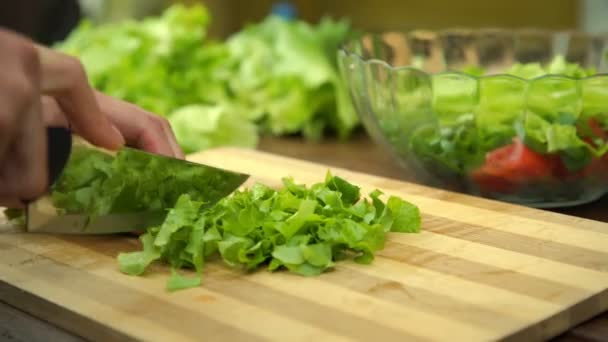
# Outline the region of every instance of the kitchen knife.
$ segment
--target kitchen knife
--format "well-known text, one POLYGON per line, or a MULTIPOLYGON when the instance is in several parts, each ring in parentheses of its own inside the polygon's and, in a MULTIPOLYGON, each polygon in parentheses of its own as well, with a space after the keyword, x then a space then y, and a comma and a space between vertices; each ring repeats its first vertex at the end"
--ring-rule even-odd
MULTIPOLYGON (((33 201, 27 201, 25 226, 28 232, 41 233, 76 234, 107 234, 131 232, 158 224, 163 220, 166 214, 166 210, 139 212, 115 213, 92 217, 86 213, 73 213, 63 214, 55 207, 52 195, 54 183, 60 178, 64 169, 71 167, 70 158, 75 147, 81 145, 115 156, 116 152, 107 151, 90 145, 78 138, 73 136, 68 129, 54 127, 48 129, 48 163, 49 191, 43 196, 33 201)), ((208 182, 210 188, 199 198, 209 206, 229 195, 243 184, 250 177, 247 175, 188 161, 175 159, 126 147, 122 149, 141 160, 163 159, 171 161, 171 163, 180 163, 179 168, 195 168, 199 174, 203 174, 217 181, 208 182)))

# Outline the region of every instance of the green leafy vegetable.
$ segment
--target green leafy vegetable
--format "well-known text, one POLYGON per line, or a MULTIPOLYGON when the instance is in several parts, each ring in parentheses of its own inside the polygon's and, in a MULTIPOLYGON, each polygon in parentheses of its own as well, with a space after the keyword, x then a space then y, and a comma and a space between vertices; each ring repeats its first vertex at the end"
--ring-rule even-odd
POLYGON ((128 253, 122 253, 117 256, 121 272, 132 275, 141 275, 152 262, 160 259, 169 261, 172 268, 171 275, 167 283, 167 289, 172 291, 200 285, 200 279, 204 262, 204 248, 205 244, 203 226, 199 218, 199 212, 202 202, 193 201, 188 194, 180 196, 174 208, 169 211, 164 223, 159 227, 153 227, 140 237, 143 247, 143 251, 128 253), (193 277, 186 277, 178 273, 178 269, 184 267, 194 268, 197 274, 193 277))
POLYGON ((575 63, 567 62, 563 56, 558 56, 545 65, 538 63, 516 63, 499 75, 486 76, 482 68, 474 66, 465 67, 462 73, 444 73, 433 76, 432 111, 439 121, 418 126, 413 132, 405 149, 413 151, 426 170, 446 180, 462 180, 481 165, 490 153, 511 144, 514 138, 520 138, 528 148, 549 157, 559 157, 558 163, 568 169, 562 172, 558 166, 555 172, 566 174, 580 170, 605 154, 608 149, 606 141, 597 135, 597 130, 608 128, 606 117, 605 77, 589 77, 595 75, 594 68, 585 68, 575 63), (588 128, 589 120, 601 125, 593 131, 588 128))
POLYGON ((212 168, 204 168, 194 163, 184 165, 183 161, 151 155, 127 148, 121 150, 114 156, 82 144, 75 144, 69 161, 61 175, 51 189, 51 197, 54 205, 63 213, 87 214, 93 217, 113 213, 123 213, 149 211, 161 213, 174 206, 180 196, 187 194, 207 204, 214 204, 224 195, 213 189, 229 188, 241 183, 241 175, 224 173, 219 174, 212 168))
POLYGON ((8 221, 12 224, 16 226, 22 226, 26 224, 25 219, 26 221, 25 215, 25 211, 21 209, 11 208, 6 208, 3 212, 8 221))
POLYGON ((419 229, 420 216, 418 208, 412 204, 404 201, 391 195, 388 200, 385 213, 390 218, 381 220, 384 222, 391 222, 390 226, 385 226, 385 231, 402 232, 415 232, 419 229))
POLYGON ((129 101, 155 113, 166 116, 171 112, 185 105, 192 104, 207 103, 222 89, 213 79, 215 69, 227 55, 224 45, 206 40, 206 29, 211 17, 204 6, 185 7, 178 4, 169 8, 159 17, 151 17, 140 21, 130 20, 94 26, 90 21, 84 20, 70 35, 65 41, 57 45, 57 49, 76 56, 82 61, 92 85, 110 95, 129 101))
POLYGON ((334 21, 326 17, 315 26, 299 20, 289 21, 272 15, 236 33, 224 42, 217 42, 206 37, 211 15, 203 5, 186 6, 175 4, 158 17, 109 23, 96 26, 86 19, 56 48, 79 58, 82 62, 92 85, 107 94, 136 104, 152 112, 168 118, 176 133, 177 140, 185 151, 192 152, 218 146, 256 147, 259 131, 275 135, 302 133, 310 139, 319 139, 327 129, 335 131, 342 137, 347 137, 359 122, 347 92, 338 74, 336 50, 351 31, 347 21, 334 21))
POLYGON ((189 105, 180 108, 172 113, 168 119, 177 137, 182 148, 185 153, 190 153, 220 146, 256 146, 258 142, 257 127, 252 123, 243 119, 234 111, 226 105, 189 105))
MULTIPOLYGON (((86 145, 75 144, 73 154, 60 178, 51 190, 51 195, 60 215, 66 213, 88 214, 92 216, 133 211, 155 211, 163 214, 154 220, 154 224, 145 229, 140 238, 142 250, 117 255, 120 272, 135 276, 143 275, 153 262, 164 261, 171 267, 171 275, 166 284, 167 290, 171 291, 200 286, 205 261, 218 254, 226 265, 246 271, 253 271, 266 264, 270 271, 285 269, 304 276, 318 275, 334 267, 336 262, 350 256, 357 262, 366 264, 373 261, 375 252, 383 248, 386 235, 391 232, 410 233, 420 232, 421 220, 419 208, 393 195, 385 203, 380 197, 384 194, 378 190, 371 191, 368 198, 362 198, 360 188, 344 179, 328 172, 324 181, 310 186, 298 184, 291 178, 283 178, 283 187, 277 190, 259 183, 224 197, 212 191, 219 184, 239 181, 238 176, 219 176, 204 169, 178 166, 174 160, 151 158, 145 153, 128 149, 122 150, 114 157, 86 145), (194 270, 194 274, 181 274, 183 269, 194 270)), ((13 217, 18 216, 14 211, 6 211, 13 217)))
POLYGON ((608 151, 608 145, 602 144, 602 147, 596 147, 586 142, 580 137, 576 126, 567 124, 555 123, 551 123, 538 116, 532 114, 528 114, 521 130, 520 135, 524 137, 524 142, 533 149, 540 153, 553 154, 557 153, 562 156, 562 160, 567 168, 574 171, 579 170, 589 163, 595 157, 600 157, 608 151))
POLYGON ((154 241, 151 235, 146 234, 141 236, 140 240, 141 240, 143 247, 143 251, 126 254, 120 254, 118 258, 119 265, 122 272, 134 275, 139 275, 143 274, 146 268, 154 261, 159 259, 161 255, 160 250, 154 245, 154 241))
POLYGON ((328 173, 325 182, 315 184, 310 187, 296 184, 291 178, 284 178, 282 190, 275 190, 259 183, 223 199, 211 208, 202 209, 201 204, 188 194, 181 195, 161 226, 148 229, 142 237, 143 251, 119 254, 118 261, 122 272, 132 275, 141 275, 154 259, 167 262, 173 267, 172 275, 167 284, 169 290, 198 286, 201 281, 203 260, 217 253, 228 266, 244 270, 255 270, 265 263, 271 272, 283 268, 304 276, 318 275, 334 266, 336 261, 347 255, 353 255, 358 263, 371 263, 375 252, 383 248, 387 232, 419 232, 421 220, 417 207, 392 195, 385 204, 379 197, 383 194, 377 190, 370 194, 371 202, 367 199, 360 200, 359 188, 343 179, 328 173), (195 277, 185 277, 176 273, 179 268, 196 269, 195 277))
POLYGON ((234 96, 234 100, 246 106, 250 118, 260 122, 265 131, 275 134, 285 134, 303 132, 308 138, 319 138, 326 127, 336 130, 340 136, 346 137, 358 122, 346 90, 339 77, 336 58, 336 52, 339 45, 349 35, 350 29, 345 21, 335 22, 327 18, 323 19, 318 26, 312 26, 306 22, 285 20, 279 17, 271 16, 260 23, 249 26, 228 39, 227 44, 230 54, 229 65, 233 66, 232 70, 223 74, 229 75, 229 87, 234 96))
MULTIPOLYGON (((576 63, 568 62, 563 55, 556 55, 550 62, 544 65, 538 62, 532 63, 515 63, 502 72, 505 74, 511 75, 526 79, 530 79, 547 75, 561 75, 576 78, 582 78, 592 76, 596 74, 596 71, 594 67, 585 68, 576 63)), ((463 73, 478 77, 486 75, 486 72, 483 67, 475 65, 467 65, 461 70, 463 73)))
POLYGON ((533 78, 549 74, 557 74, 571 77, 580 78, 591 76, 595 74, 595 68, 584 68, 576 63, 569 63, 562 55, 556 55, 549 64, 543 66, 539 63, 517 63, 511 66, 505 73, 524 78, 533 78))

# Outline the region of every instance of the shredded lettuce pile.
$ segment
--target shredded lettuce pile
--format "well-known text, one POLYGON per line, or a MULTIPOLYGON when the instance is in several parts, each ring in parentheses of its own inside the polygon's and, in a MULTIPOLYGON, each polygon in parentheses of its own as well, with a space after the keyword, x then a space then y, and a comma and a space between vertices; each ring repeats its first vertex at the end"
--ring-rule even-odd
POLYGON ((325 19, 316 25, 271 16, 236 33, 226 41, 219 42, 208 38, 206 33, 210 18, 207 8, 200 4, 189 6, 175 4, 165 10, 162 16, 96 25, 85 19, 56 49, 80 58, 93 86, 107 94, 136 104, 154 113, 167 117, 176 132, 178 141, 186 153, 227 145, 247 147, 256 147, 259 133, 279 135, 300 133, 311 139, 318 139, 328 130, 337 132, 340 137, 347 137, 357 124, 357 117, 350 103, 347 92, 339 78, 335 51, 351 30, 347 22, 325 19))
MULTIPOLYGON (((283 269, 304 276, 314 276, 333 268, 337 261, 352 258, 359 263, 368 264, 373 261, 375 252, 382 249, 388 232, 414 233, 420 231, 421 217, 418 207, 396 196, 390 196, 384 201, 382 192, 376 189, 365 197, 358 186, 328 172, 324 181, 310 186, 299 184, 289 177, 283 179, 283 186, 278 190, 259 183, 224 197, 213 190, 241 180, 238 175, 219 174, 210 169, 184 166, 169 158, 151 158, 137 151, 125 149, 112 156, 85 145, 75 145, 71 158, 59 179, 51 189, 51 198, 59 214, 74 214, 89 215, 91 220, 100 215, 119 213, 146 212, 151 214, 147 224, 133 228, 144 232, 140 237, 143 250, 118 254, 117 259, 121 272, 131 275, 143 275, 151 264, 157 261, 171 265, 171 274, 165 287, 170 291, 201 285, 204 262, 217 255, 227 265, 243 271, 253 271, 263 266, 272 271, 283 269), (183 269, 195 271, 189 275, 183 275, 183 269)), ((23 217, 23 210, 8 210, 4 213, 17 225, 23 217)))
POLYGON ((271 271, 283 268, 300 275, 315 276, 333 267, 336 261, 352 256, 356 262, 367 264, 373 261, 375 252, 383 248, 386 234, 390 232, 418 232, 420 228, 420 214, 417 206, 391 195, 385 203, 379 198, 382 194, 378 189, 369 194, 369 198, 361 199, 360 188, 341 178, 328 173, 325 181, 308 187, 294 182, 292 178, 283 178, 283 188, 276 190, 259 183, 223 199, 210 209, 202 210, 203 203, 187 193, 181 196, 162 224, 148 229, 140 238, 143 245, 143 251, 119 254, 118 261, 122 272, 132 275, 142 275, 153 261, 161 260, 172 266, 172 275, 167 283, 167 289, 171 291, 200 285, 205 260, 217 254, 229 266, 246 271, 256 270, 263 264, 271 271), (195 276, 184 276, 177 271, 182 268, 195 269, 195 276))

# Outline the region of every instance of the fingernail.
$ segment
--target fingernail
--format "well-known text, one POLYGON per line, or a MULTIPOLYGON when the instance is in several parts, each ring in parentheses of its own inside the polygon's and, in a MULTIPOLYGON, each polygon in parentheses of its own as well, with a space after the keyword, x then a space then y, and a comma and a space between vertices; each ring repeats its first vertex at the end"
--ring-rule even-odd
POLYGON ((185 159, 185 155, 179 146, 177 145, 172 144, 172 147, 174 151, 175 157, 181 159, 185 159))
POLYGON ((116 148, 118 149, 122 147, 126 144, 126 142, 122 134, 118 129, 116 126, 112 125, 112 128, 115 133, 115 137, 114 139, 116 142, 116 148))
POLYGON ((181 159, 185 159, 185 155, 184 155, 183 151, 176 140, 175 140, 174 136, 165 130, 164 132, 167 140, 172 151, 173 155, 174 158, 181 159))

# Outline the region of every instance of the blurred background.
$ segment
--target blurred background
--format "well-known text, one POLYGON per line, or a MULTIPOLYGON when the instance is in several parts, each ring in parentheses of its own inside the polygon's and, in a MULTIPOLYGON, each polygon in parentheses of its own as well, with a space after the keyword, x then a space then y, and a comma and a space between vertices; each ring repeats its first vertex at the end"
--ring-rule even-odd
MULTIPOLYGON (((287 1, 296 8, 300 18, 315 23, 322 15, 329 15, 336 18, 347 17, 355 28, 367 31, 375 31, 418 28, 439 29, 459 26, 478 27, 536 27, 554 29, 570 29, 601 30, 607 27, 605 18, 608 13, 608 1, 600 0, 583 1, 571 0, 515 0, 507 1, 461 0, 457 2, 450 0, 417 1, 413 0, 385 0, 363 1, 333 0, 328 1, 318 0, 287 1)), ((269 0, 261 0, 248 2, 240 1, 213 0, 206 3, 219 15, 213 26, 213 33, 219 36, 224 36, 238 30, 245 22, 258 20, 268 13, 276 2, 269 0)))
MULTIPOLYGON (((364 138, 365 130, 409 170, 392 174, 411 179, 433 178, 451 189, 487 189, 512 201, 550 205, 585 201, 608 192, 608 157, 597 158, 600 154, 608 156, 608 77, 588 77, 608 70, 608 35, 591 36, 579 33, 608 33, 608 0, 519 0, 499 1, 477 0, 358 0, 263 0, 247 1, 225 0, 0 0, 0 24, 79 58, 93 87, 107 94, 132 103, 168 119, 183 150, 189 154, 218 146, 259 147, 301 158, 306 142, 345 142, 350 138, 364 138), (488 170, 503 169, 508 174, 482 174, 478 185, 469 172, 485 165, 485 156, 512 148, 515 137, 535 144, 529 155, 547 154, 544 164, 525 165, 521 143, 507 160, 532 170, 529 174, 499 161, 488 170), (520 78, 502 77, 481 80, 461 75, 425 75, 406 69, 387 69, 377 58, 391 65, 415 65, 434 72, 447 68, 479 75, 505 71, 520 78), (456 28, 542 29, 578 33, 550 35, 529 30, 510 40, 492 30, 475 37, 460 29, 440 36, 424 31, 456 28), (338 52, 351 33, 388 31, 379 41, 367 37, 350 43, 349 47, 375 59, 367 64, 348 54, 338 52), (407 39, 393 32, 414 30, 421 30, 407 39), (566 164, 554 164, 555 153, 562 153, 566 164), (539 78, 546 74, 564 74, 565 78, 539 78), (520 79, 536 79, 533 85, 520 79)), ((312 160, 335 160, 342 152, 310 148, 312 160)), ((373 153, 351 145, 347 163, 373 153)), ((382 169, 387 162, 370 162, 382 169)))
MULTIPOLYGON (((347 17, 355 28, 370 31, 416 28, 437 29, 462 26, 475 27, 527 27, 570 30, 577 29, 589 32, 608 32, 608 21, 604 20, 608 12, 608 0, 512 0, 508 1, 460 0, 456 4, 451 0, 416 1, 412 0, 385 0, 363 1, 333 0, 329 1, 317 0, 278 1, 268 0, 245 1, 229 0, 204 0, 214 17, 209 32, 213 38, 224 38, 240 30, 246 23, 258 21, 274 11, 287 16, 295 16, 310 22, 317 22, 324 14, 336 18, 347 17)), ((161 13, 163 9, 174 3, 190 3, 201 2, 196 0, 23 0, 19 1, 2 1, 0 5, 0 24, 19 30, 42 42, 54 41, 64 36, 76 23, 79 16, 85 15, 99 22, 117 21, 126 18, 140 18, 161 13)))

